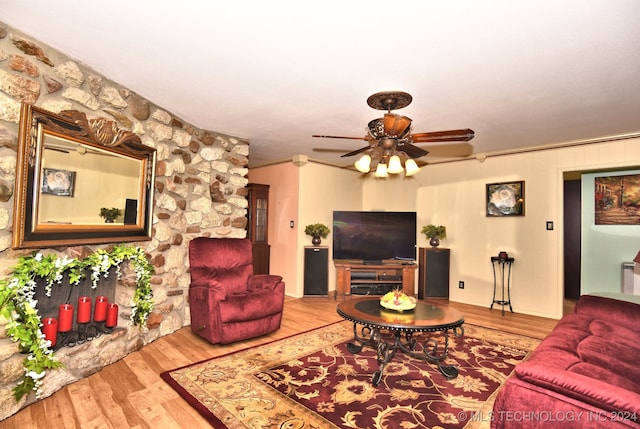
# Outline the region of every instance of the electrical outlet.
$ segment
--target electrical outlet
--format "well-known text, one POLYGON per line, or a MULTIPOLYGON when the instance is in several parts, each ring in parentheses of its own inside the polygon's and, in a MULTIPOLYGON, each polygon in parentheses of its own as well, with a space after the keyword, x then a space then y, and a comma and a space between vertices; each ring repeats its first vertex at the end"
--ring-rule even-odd
POLYGON ((464 289, 464 281, 459 281, 459 287, 460 289, 464 289))

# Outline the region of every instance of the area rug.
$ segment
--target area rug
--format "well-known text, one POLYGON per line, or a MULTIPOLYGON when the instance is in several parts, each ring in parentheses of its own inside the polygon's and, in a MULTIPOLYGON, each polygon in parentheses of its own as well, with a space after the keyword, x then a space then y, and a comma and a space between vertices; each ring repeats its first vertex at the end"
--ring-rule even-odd
MULTIPOLYGON (((292 428, 350 428, 402 429, 413 428, 471 428, 488 427, 495 394, 518 363, 524 361, 540 340, 466 324, 465 333, 462 337, 450 337, 448 357, 444 363, 458 367, 458 378, 448 379, 434 365, 398 352, 385 368, 378 386, 371 385, 372 375, 379 367, 374 349, 367 347, 355 355, 347 351, 347 345, 354 337, 353 324, 344 321, 291 337, 162 373, 161 377, 216 428, 292 428)), ((420 349, 423 340, 434 333, 415 335, 420 349)))

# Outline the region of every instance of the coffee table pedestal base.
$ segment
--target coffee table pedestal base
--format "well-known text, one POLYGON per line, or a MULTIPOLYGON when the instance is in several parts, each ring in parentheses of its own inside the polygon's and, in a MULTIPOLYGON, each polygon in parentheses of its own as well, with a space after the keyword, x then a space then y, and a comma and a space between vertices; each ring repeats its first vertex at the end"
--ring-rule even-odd
POLYGON ((377 386, 381 380, 384 369, 393 358, 398 350, 412 357, 437 364, 439 371, 449 379, 456 378, 459 370, 454 366, 442 364, 448 355, 450 333, 457 337, 464 336, 464 329, 462 324, 450 328, 437 330, 426 330, 432 332, 442 333, 444 337, 444 345, 442 349, 436 340, 428 339, 423 342, 421 354, 415 351, 417 341, 413 338, 413 334, 419 331, 387 328, 393 338, 386 340, 381 333, 379 328, 365 325, 358 329, 359 324, 354 322, 354 338, 357 343, 350 342, 347 346, 348 351, 353 354, 358 354, 366 345, 376 350, 379 368, 372 376, 372 385, 377 386))

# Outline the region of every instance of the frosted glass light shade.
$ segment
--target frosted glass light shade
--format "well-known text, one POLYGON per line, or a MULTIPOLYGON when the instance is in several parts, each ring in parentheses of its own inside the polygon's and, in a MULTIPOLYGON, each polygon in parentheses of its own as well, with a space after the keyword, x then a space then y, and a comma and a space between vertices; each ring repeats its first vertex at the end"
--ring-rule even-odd
POLYGON ((359 160, 354 163, 355 168, 362 173, 368 173, 370 170, 371 157, 370 156, 365 154, 359 160))
POLYGON ((403 171, 403 168, 400 159, 398 155, 394 155, 389 159, 389 163, 387 168, 387 172, 391 174, 397 174, 403 171))
POLYGON ((417 165, 414 159, 408 159, 405 163, 405 167, 406 171, 405 176, 411 176, 417 173, 420 169, 417 165))
POLYGON ((375 175, 377 177, 387 177, 388 175, 386 164, 380 163, 379 163, 376 170, 375 175))

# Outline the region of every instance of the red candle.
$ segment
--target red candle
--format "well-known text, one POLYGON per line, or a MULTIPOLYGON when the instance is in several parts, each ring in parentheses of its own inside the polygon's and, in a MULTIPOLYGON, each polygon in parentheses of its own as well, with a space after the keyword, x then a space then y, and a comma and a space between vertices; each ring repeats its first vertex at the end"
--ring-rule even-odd
POLYGON ((106 327, 114 327, 117 325, 118 319, 118 305, 114 303, 108 303, 107 307, 106 324, 105 322, 106 327))
POLYGON ((67 332, 72 329, 73 321, 73 313, 74 307, 70 304, 62 304, 59 306, 58 319, 58 332, 67 332))
POLYGON ((42 330, 46 340, 49 340, 51 343, 51 347, 55 346, 57 341, 58 324, 58 320, 54 318, 49 317, 43 319, 42 322, 43 325, 42 330))
POLYGON ((78 297, 78 301, 77 322, 80 323, 88 323, 91 319, 91 298, 84 296, 78 297))
POLYGON ((105 296, 98 296, 96 299, 94 309, 94 321, 98 322, 102 322, 106 320, 107 312, 108 298, 105 296))

